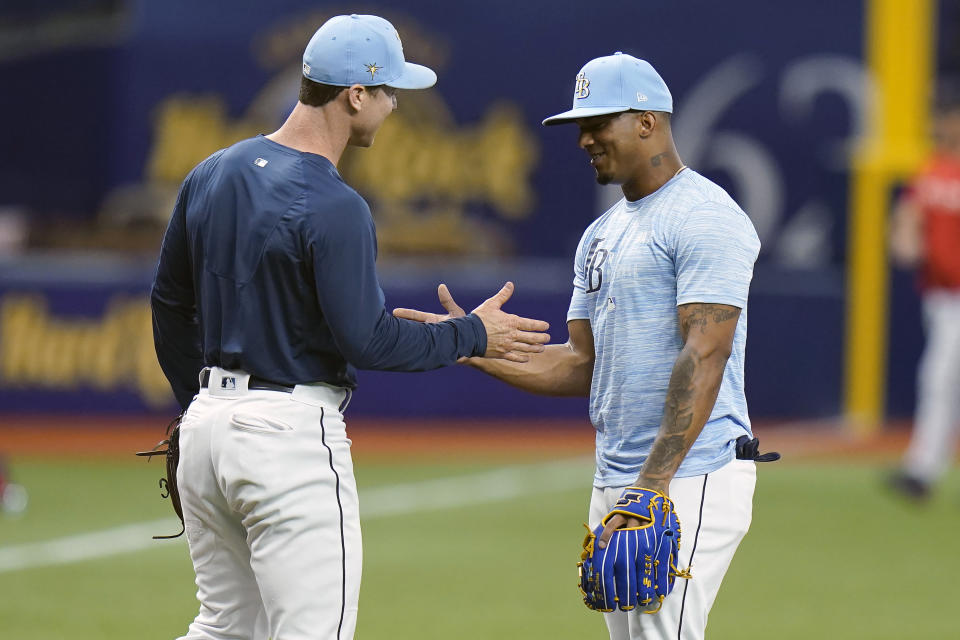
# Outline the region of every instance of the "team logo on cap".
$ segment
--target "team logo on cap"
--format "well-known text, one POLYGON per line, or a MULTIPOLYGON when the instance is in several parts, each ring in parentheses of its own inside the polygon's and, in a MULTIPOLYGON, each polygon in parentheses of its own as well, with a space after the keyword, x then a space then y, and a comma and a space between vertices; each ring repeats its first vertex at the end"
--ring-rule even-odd
POLYGON ((589 96, 589 87, 590 81, 586 78, 584 73, 582 72, 576 77, 575 98, 582 99, 589 96))
POLYGON ((371 79, 374 79, 376 72, 382 69, 384 67, 377 66, 376 62, 371 64, 366 64, 365 66, 367 70, 371 75, 371 79))

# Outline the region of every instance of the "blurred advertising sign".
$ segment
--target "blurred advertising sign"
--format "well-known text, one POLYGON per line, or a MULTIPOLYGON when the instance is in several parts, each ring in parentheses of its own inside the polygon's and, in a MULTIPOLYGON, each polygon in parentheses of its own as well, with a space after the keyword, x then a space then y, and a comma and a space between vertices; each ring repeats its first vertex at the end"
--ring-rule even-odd
POLYGON ((620 50, 652 61, 674 92, 676 138, 685 162, 728 188, 754 220, 763 242, 762 260, 785 266, 808 268, 843 263, 850 143, 860 130, 869 89, 862 62, 863 4, 820 2, 830 21, 808 3, 734 2, 618 3, 605 13, 585 3, 538 0, 446 4, 441 12, 425 0, 393 5, 295 0, 230 3, 229 21, 224 19, 222 3, 134 0, 93 3, 47 0, 42 7, 62 7, 68 13, 0 7, 0 22, 47 34, 27 50, 6 46, 21 30, 0 28, 0 80, 18 100, 0 100, 0 117, 18 124, 8 140, 17 153, 0 154, 0 205, 24 207, 38 216, 60 214, 126 223, 137 220, 163 225, 181 178, 202 157, 241 138, 275 130, 295 103, 303 46, 318 25, 336 13, 377 13, 391 19, 403 37, 406 57, 437 69, 440 78, 435 90, 400 93, 398 111, 388 120, 372 150, 355 150, 341 160, 341 172, 373 205, 384 253, 476 258, 530 256, 570 259, 583 229, 603 208, 611 194, 596 186, 586 156, 577 147, 576 127, 542 128, 539 120, 569 106, 577 71, 588 59, 620 50), (70 96, 72 124, 58 138, 46 135, 45 123, 62 121, 62 96, 70 96), (79 10, 96 6, 99 19, 79 10), (94 41, 91 24, 104 32, 94 41), (57 20, 73 27, 56 31, 57 20))
MULTIPOLYGON (((402 304, 433 308, 438 268, 463 260, 507 267, 518 285, 545 272, 563 272, 554 284, 516 302, 553 311, 561 326, 572 275, 572 257, 584 229, 620 192, 596 186, 587 155, 577 148, 576 126, 541 128, 542 118, 569 108, 577 71, 587 60, 619 50, 651 61, 671 87, 676 109, 672 125, 685 163, 726 187, 750 215, 763 242, 751 299, 752 407, 760 413, 837 412, 842 328, 846 220, 851 144, 861 130, 871 86, 863 70, 863 2, 770 3, 766 0, 666 3, 625 2, 605 6, 568 0, 438 4, 414 0, 399 5, 298 0, 216 2, 128 0, 0 2, 0 117, 6 124, 0 161, 0 208, 30 222, 30 234, 55 217, 157 231, 156 247, 182 179, 198 160, 238 139, 275 130, 296 101, 303 47, 314 30, 333 14, 370 12, 391 19, 402 37, 407 58, 438 70, 439 84, 426 92, 399 92, 399 108, 379 133, 374 148, 353 150, 342 158, 339 171, 372 204, 383 257, 410 256, 431 259, 409 287, 425 293, 402 304), (803 319, 802 335, 827 348, 801 348, 782 340, 783 325, 803 319), (784 380, 783 361, 798 361, 784 380)), ((28 282, 10 280, 0 268, 0 410, 31 410, 56 404, 69 409, 130 411, 163 406, 166 389, 152 354, 146 298, 151 269, 119 275, 111 286, 78 282, 87 272, 67 265, 28 282)), ((424 376, 364 376, 399 411, 420 411, 424 376)), ((478 382, 457 371, 429 378, 453 402, 470 402, 478 382)), ((503 396, 502 411, 555 412, 553 403, 503 396)), ((404 271, 394 260, 381 262, 383 275, 404 271)), ((474 280, 476 292, 499 284, 474 280)), ((498 404, 476 401, 477 412, 498 404)))
MULTIPOLYGON (((101 314, 93 316, 57 315, 51 312, 47 297, 41 293, 11 293, 0 296, 0 388, 54 392, 133 393, 148 408, 170 407, 172 396, 169 386, 157 362, 153 347, 149 304, 145 297, 111 296, 101 314)), ((37 410, 58 409, 56 401, 47 401, 46 407, 38 406, 37 410)))

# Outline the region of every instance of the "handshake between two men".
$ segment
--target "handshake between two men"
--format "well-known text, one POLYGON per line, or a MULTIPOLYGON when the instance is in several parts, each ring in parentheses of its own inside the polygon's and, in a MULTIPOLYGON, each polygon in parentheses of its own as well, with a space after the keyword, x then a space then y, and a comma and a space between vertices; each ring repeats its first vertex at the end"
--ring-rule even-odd
MULTIPOLYGON (((510 299, 514 291, 514 284, 508 281, 496 294, 486 300, 471 312, 482 321, 487 333, 487 346, 484 357, 501 359, 521 363, 529 361, 529 355, 543 352, 546 344, 550 341, 550 335, 546 333, 550 325, 544 321, 522 317, 504 312, 501 307, 510 299)), ((438 296, 441 304, 447 313, 443 315, 405 308, 395 308, 392 314, 397 317, 419 322, 434 323, 465 316, 465 310, 456 304, 446 284, 440 284, 438 290, 438 296)))

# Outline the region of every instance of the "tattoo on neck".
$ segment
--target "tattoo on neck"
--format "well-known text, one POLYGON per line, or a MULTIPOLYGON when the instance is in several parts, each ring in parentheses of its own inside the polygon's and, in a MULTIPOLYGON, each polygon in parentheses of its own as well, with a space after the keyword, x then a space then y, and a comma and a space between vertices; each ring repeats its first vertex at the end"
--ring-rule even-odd
POLYGON ((651 157, 651 162, 652 166, 656 167, 660 166, 667 155, 667 152, 662 152, 651 157))

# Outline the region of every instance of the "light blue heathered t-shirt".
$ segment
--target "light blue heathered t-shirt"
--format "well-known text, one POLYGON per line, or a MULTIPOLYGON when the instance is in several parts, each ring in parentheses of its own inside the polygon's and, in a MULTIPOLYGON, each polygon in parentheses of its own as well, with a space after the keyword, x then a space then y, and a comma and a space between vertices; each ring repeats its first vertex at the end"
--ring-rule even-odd
POLYGON ((618 487, 633 484, 659 430, 671 371, 682 347, 676 307, 689 303, 714 303, 735 306, 742 310, 714 410, 675 476, 686 477, 712 472, 734 458, 736 437, 752 434, 744 392, 744 355, 747 327, 747 296, 760 243, 750 219, 723 189, 692 170, 686 168, 657 191, 635 202, 622 199, 586 229, 576 253, 574 289, 567 320, 590 319, 596 355, 590 398, 590 417, 596 429, 596 487, 618 487))

